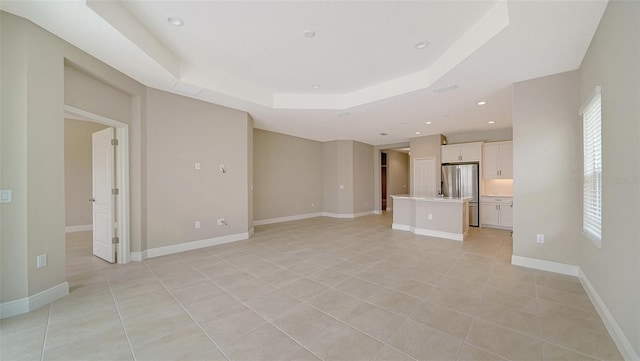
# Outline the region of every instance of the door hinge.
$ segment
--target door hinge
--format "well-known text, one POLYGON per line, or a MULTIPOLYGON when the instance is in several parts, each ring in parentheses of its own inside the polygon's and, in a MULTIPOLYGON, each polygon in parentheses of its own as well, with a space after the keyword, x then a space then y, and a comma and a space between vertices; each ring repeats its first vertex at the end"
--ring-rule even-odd
POLYGON ((119 237, 113 237, 112 240, 112 244, 118 244, 119 242, 119 237))
POLYGON ((116 139, 112 139, 111 141, 111 145, 116 146, 118 145, 118 140, 116 139))
POLYGON ((118 195, 119 193, 119 189, 117 188, 113 188, 112 191, 112 195, 118 195))

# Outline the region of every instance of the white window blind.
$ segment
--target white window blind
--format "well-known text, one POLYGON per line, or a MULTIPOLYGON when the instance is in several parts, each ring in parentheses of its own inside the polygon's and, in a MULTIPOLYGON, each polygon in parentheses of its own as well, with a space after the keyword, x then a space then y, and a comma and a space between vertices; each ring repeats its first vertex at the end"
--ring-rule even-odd
POLYGON ((602 164, 601 119, 601 101, 600 88, 598 85, 592 97, 583 109, 582 113, 583 119, 583 156, 584 160, 583 191, 583 232, 596 246, 601 247, 602 223, 602 164))

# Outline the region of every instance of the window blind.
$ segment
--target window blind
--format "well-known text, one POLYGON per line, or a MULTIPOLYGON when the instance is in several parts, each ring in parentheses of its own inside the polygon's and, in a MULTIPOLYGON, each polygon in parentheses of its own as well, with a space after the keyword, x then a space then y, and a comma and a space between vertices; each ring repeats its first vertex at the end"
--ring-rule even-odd
POLYGON ((601 119, 601 102, 600 87, 597 87, 593 96, 584 108, 582 113, 583 117, 583 156, 584 160, 583 191, 583 232, 596 246, 601 247, 602 229, 602 164, 601 119))

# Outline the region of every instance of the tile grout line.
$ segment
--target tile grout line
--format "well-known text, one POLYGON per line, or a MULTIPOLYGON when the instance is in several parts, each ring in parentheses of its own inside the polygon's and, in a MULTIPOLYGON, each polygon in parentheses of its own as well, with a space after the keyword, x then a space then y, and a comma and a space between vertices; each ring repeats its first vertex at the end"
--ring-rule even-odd
MULTIPOLYGON (((271 321, 231 293, 225 288, 216 282, 200 272, 187 263, 190 267, 214 284, 231 297, 233 298, 245 307, 249 309, 255 313, 269 324, 284 334, 296 343, 301 347, 320 359, 320 360, 324 360, 323 359, 310 350, 300 342, 273 323, 271 321)), ((249 330, 248 330, 235 338, 229 341, 228 343, 234 342, 241 337, 263 326, 261 324, 249 330)), ((213 339, 201 328, 204 333, 213 341, 213 339)), ((224 354, 227 359, 232 360, 225 354, 224 354)), ((182 308, 182 304, 178 300, 178 302, 182 308)), ((199 324, 194 318, 194 320, 199 326, 199 324)), ((280 290, 280 289, 276 287, 276 290, 280 290)), ((234 267, 236 265, 230 264, 234 267)), ((264 282, 268 284, 267 282, 263 281, 264 282)))
POLYGON ((116 309, 116 312, 126 339, 129 347, 129 350, 134 361, 137 359, 135 354, 127 331, 121 314, 120 309, 114 295, 110 277, 107 274, 104 269, 105 265, 101 264, 101 268, 105 277, 106 278, 112 300, 116 309))
MULTIPOLYGON (((173 294, 166 286, 157 276, 151 267, 145 263, 145 267, 151 272, 156 279, 162 286, 165 290, 175 301, 180 307, 206 336, 218 350, 227 360, 232 360, 224 351, 202 327, 199 322, 195 320, 195 319, 191 314, 173 294)), ((184 263, 192 269, 202 275, 199 271, 194 268, 186 261, 184 263)), ((181 258, 183 261, 185 260, 181 258)))
POLYGON ((43 341, 42 350, 40 360, 43 361, 44 359, 45 352, 46 348, 46 344, 49 330, 49 328, 53 306, 53 301, 49 306, 49 311, 47 317, 47 322, 45 330, 45 333, 43 341))

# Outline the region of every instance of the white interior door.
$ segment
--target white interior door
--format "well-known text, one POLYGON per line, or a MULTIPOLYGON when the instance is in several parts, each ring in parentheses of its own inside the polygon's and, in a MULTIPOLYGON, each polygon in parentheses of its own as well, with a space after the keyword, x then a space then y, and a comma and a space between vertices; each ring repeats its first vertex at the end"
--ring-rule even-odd
POLYGON ((412 186, 413 192, 413 196, 420 197, 432 197, 436 195, 436 163, 435 158, 432 157, 428 158, 415 158, 413 164, 413 181, 412 186))
POLYGON ((116 260, 116 245, 112 241, 114 233, 114 218, 115 203, 112 191, 114 187, 114 146, 110 143, 114 137, 114 128, 107 128, 92 134, 92 166, 93 202, 93 254, 113 264, 116 260))

